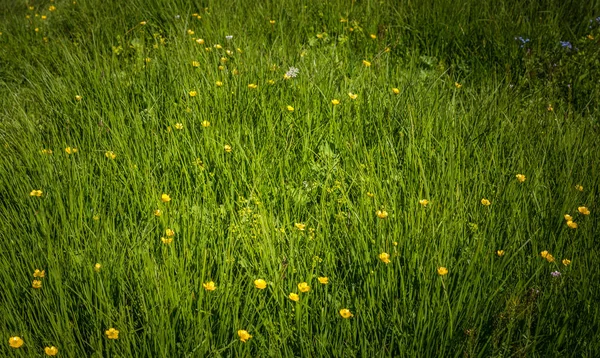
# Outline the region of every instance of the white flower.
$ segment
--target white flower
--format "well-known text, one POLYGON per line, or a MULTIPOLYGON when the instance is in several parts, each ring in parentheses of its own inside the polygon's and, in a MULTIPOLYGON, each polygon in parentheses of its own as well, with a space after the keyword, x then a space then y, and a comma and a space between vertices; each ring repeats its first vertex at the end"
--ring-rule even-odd
POLYGON ((299 69, 294 67, 290 67, 286 73, 285 76, 288 78, 294 78, 298 75, 299 71, 299 69))
POLYGON ((226 38, 228 40, 230 40, 234 37, 231 35, 227 35, 226 38))

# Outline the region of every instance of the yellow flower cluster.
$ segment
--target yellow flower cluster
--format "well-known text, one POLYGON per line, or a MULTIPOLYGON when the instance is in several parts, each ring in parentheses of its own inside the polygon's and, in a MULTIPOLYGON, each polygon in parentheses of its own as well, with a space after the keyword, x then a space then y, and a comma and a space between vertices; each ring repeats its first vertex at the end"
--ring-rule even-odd
POLYGON ((38 289, 42 287, 42 283, 41 279, 44 278, 45 278, 45 270, 42 270, 36 269, 33 274, 34 279, 32 283, 32 287, 36 289, 38 289))
MULTIPOLYGON (((576 229, 578 228, 578 224, 574 220, 572 216, 568 214, 565 214, 564 217, 567 226, 572 229, 576 229)), ((586 216, 590 215, 590 211, 587 207, 583 206, 579 206, 578 209, 579 214, 586 216)))
MULTIPOLYGON (((540 256, 545 259, 550 263, 555 261, 555 259, 553 255, 551 254, 546 250, 545 250, 540 253, 540 256)), ((570 265, 571 264, 571 260, 566 258, 562 260, 563 265, 566 266, 570 265)))

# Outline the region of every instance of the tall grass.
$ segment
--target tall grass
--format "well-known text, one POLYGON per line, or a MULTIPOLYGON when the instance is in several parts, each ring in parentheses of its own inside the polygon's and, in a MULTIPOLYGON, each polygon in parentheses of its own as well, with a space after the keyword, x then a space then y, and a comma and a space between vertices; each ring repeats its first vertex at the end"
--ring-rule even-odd
POLYGON ((0 307, 1 356, 13 357, 43 356, 45 346, 56 346, 63 357, 339 356, 496 357, 598 356, 599 309, 598 206, 600 152, 597 112, 599 93, 593 84, 598 53, 597 2, 450 1, 198 2, 152 0, 123 2, 83 0, 27 3, 13 0, 2 4, 0 79, 1 292, 0 307), (41 289, 32 288, 34 269, 46 270, 41 289), (561 48, 558 40, 576 43, 579 53, 561 48), (16 335, 26 342, 14 350, 6 342, 16 335), (532 44, 520 49, 515 36, 529 36, 532 44), (111 327, 121 331, 117 340, 109 340, 105 333, 111 327), (241 343, 236 331, 246 329, 253 338, 241 343), (161 242, 168 228, 176 232, 171 244, 161 242), (297 78, 283 79, 291 66, 300 69, 297 78), (266 279, 268 288, 259 291, 252 281, 266 279), (302 294, 296 285, 306 281, 312 290, 302 294), (578 229, 568 227, 563 215, 570 214, 578 229), (556 258, 553 263, 539 255, 546 249, 556 258), (345 320, 338 311, 348 308, 354 316, 345 320), (213 292, 202 288, 210 280, 218 287, 213 292), (299 293, 299 302, 288 299, 289 293, 299 293), (437 268, 446 266, 448 274, 440 277, 437 268), (590 215, 582 215, 577 207, 588 207, 590 215), (30 196, 31 190, 42 190, 42 197, 30 196), (317 277, 328 277, 329 284, 320 284, 317 277), (388 265, 378 257, 390 253, 388 265))

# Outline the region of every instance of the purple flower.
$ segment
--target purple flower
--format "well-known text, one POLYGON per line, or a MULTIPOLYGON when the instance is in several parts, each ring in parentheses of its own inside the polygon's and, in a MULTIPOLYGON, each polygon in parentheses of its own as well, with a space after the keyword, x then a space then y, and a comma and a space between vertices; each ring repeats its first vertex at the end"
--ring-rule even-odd
POLYGON ((568 41, 560 41, 560 45, 564 48, 568 48, 570 51, 572 48, 572 44, 568 41))
POLYGON ((562 274, 558 271, 555 271, 550 274, 554 277, 558 277, 562 274))

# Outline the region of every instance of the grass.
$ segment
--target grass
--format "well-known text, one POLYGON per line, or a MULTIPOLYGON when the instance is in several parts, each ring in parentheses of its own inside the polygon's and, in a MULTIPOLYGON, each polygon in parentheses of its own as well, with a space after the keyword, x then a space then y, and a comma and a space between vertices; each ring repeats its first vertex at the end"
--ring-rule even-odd
POLYGON ((3 283, 0 298, 0 355, 8 357, 44 356, 44 347, 55 346, 64 357, 332 356, 500 357, 599 356, 598 200, 600 154, 598 114, 598 3, 499 1, 350 2, 334 1, 233 2, 139 1, 58 0, 50 2, 9 1, 1 5, 0 112, 0 278, 3 283), (32 288, 34 269, 45 270, 41 288, 32 288), (7 339, 17 336, 25 342, 19 349, 11 348, 7 339), (291 66, 300 69, 296 78, 283 79, 291 66), (238 330, 247 330, 253 338, 241 343, 238 330), (171 244, 162 243, 168 228, 175 232, 171 244), (563 215, 570 214, 579 227, 569 228, 563 215), (119 330, 118 340, 107 339, 108 328, 119 330), (256 278, 268 282, 265 290, 254 288, 256 278), (338 312, 346 307, 354 315, 346 320, 338 312), (557 41, 572 41, 574 49, 563 48, 557 41), (213 292, 202 288, 210 280, 217 286, 213 292), (301 281, 309 284, 310 292, 299 292, 301 281), (517 35, 532 39, 521 48, 517 35), (287 298, 290 293, 300 294, 298 303, 287 298), (438 275, 438 267, 448 268, 448 275, 438 275), (588 207, 590 215, 579 213, 578 207, 588 207), (328 277, 329 284, 320 284, 317 277, 328 277), (541 257, 546 249, 555 261, 541 257), (387 265, 378 256, 389 253, 387 265))

